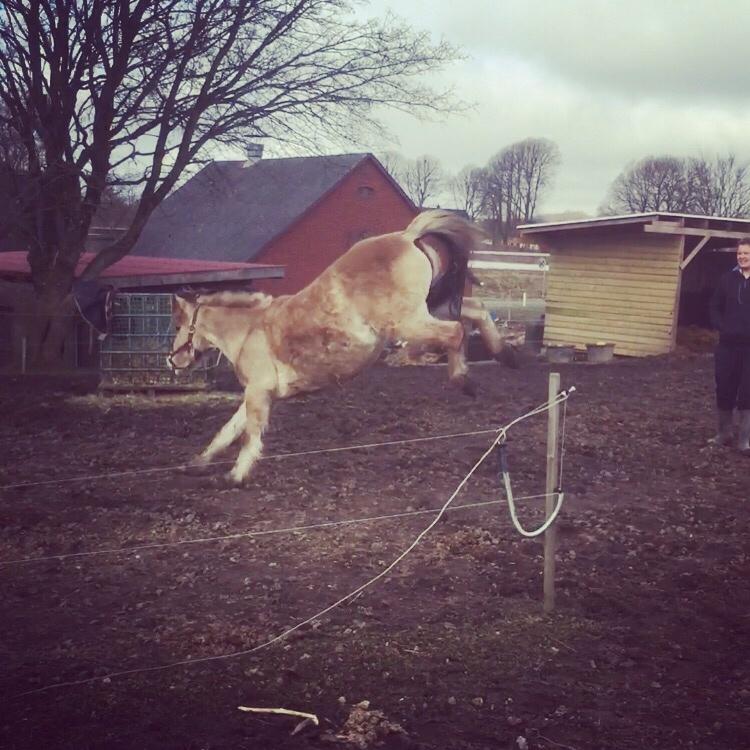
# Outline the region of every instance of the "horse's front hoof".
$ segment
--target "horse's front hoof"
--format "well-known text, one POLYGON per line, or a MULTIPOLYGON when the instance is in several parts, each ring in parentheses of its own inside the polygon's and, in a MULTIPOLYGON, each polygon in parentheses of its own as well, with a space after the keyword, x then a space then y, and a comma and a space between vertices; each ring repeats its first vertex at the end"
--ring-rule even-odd
POLYGON ((240 476, 233 471, 230 471, 224 475, 225 480, 227 484, 233 487, 239 487, 243 485, 244 481, 244 477, 240 476))

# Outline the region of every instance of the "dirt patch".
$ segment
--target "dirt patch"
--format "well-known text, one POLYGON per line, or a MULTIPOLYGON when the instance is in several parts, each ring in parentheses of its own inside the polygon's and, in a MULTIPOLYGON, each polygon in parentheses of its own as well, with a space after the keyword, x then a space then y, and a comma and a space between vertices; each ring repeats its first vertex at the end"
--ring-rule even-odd
MULTIPOLYGON (((90 380, 2 378, 0 542, 3 605, 0 746, 7 748, 301 748, 387 747, 466 750, 517 748, 744 750, 750 746, 750 543, 750 460, 704 445, 713 427, 711 358, 687 354, 595 366, 561 365, 563 386, 577 385, 565 418, 564 486, 568 497, 558 524, 557 609, 550 617, 541 612, 542 541, 522 539, 510 524, 493 460, 482 466, 456 501, 459 506, 392 573, 356 598, 267 649, 237 657, 346 595, 388 565, 428 523, 488 445, 489 435, 262 461, 246 488, 230 489, 219 480, 225 466, 198 477, 171 469, 201 449, 232 412, 236 394, 156 397, 97 397, 90 380), (237 705, 285 708, 317 714, 322 723, 291 734, 300 719, 239 712, 237 705), (144 668, 132 674, 23 695, 50 685, 144 668), (159 670, 164 665, 207 657, 217 659, 159 670), (367 518, 375 520, 324 526, 318 524, 367 518)), ((545 399, 549 366, 534 362, 518 373, 487 364, 473 367, 481 388, 478 400, 466 399, 445 386, 445 367, 374 368, 345 386, 276 405, 266 443, 266 456, 496 428, 545 399)), ((547 421, 537 417, 511 431, 510 462, 516 497, 543 493, 547 421)), ((519 502, 522 521, 530 526, 542 518, 539 499, 519 502)))

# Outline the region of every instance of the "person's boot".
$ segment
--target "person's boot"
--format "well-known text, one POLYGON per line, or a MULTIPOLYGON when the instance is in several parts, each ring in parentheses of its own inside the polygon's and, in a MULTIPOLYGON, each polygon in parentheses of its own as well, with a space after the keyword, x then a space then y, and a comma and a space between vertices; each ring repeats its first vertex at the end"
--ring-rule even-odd
POLYGON ((738 451, 746 455, 750 455, 750 410, 739 410, 739 420, 737 442, 737 447, 738 451))
POLYGON ((726 446, 732 444, 733 434, 733 412, 729 410, 718 409, 718 432, 709 442, 713 444, 726 446))

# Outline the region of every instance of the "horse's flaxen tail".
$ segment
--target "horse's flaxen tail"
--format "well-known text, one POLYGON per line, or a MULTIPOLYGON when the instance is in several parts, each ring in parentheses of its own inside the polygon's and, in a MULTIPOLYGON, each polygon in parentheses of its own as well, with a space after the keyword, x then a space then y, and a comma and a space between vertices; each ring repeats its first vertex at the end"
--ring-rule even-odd
POLYGON ((486 236, 485 232, 477 225, 455 212, 437 209, 422 212, 408 225, 404 232, 409 238, 415 241, 424 237, 429 234, 435 234, 442 237, 451 244, 455 251, 463 255, 467 260, 471 252, 479 249, 486 236))
POLYGON ((460 314, 461 299, 467 275, 475 281, 476 279, 467 266, 472 252, 480 248, 487 235, 480 227, 455 212, 443 210, 429 210, 418 215, 404 231, 404 236, 413 242, 424 251, 424 244, 429 244, 429 235, 437 236, 444 242, 450 255, 450 263, 433 282, 427 301, 429 310, 433 311, 448 301, 451 318, 457 319, 460 314))

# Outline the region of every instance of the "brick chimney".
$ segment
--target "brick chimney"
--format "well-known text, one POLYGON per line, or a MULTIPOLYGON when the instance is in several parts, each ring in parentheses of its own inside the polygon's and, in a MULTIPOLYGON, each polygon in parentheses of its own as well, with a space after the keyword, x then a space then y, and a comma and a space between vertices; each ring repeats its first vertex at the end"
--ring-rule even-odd
POLYGON ((243 166, 246 168, 253 165, 262 159, 264 146, 259 143, 248 143, 245 148, 246 160, 243 166))

